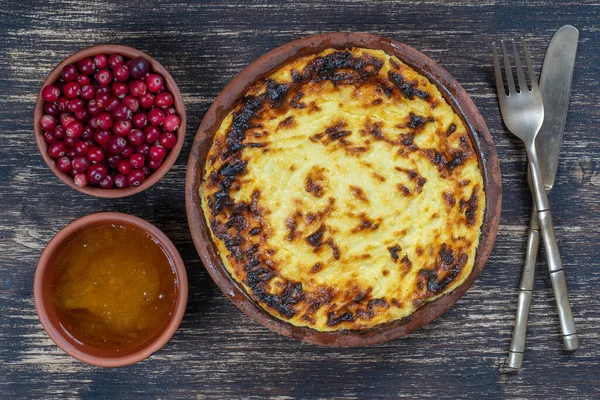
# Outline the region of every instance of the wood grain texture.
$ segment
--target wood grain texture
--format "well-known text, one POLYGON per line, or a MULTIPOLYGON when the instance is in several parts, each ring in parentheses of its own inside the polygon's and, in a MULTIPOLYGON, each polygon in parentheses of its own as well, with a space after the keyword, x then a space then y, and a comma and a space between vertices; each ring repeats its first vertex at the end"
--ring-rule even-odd
POLYGON ((280 2, 223 0, 190 3, 170 0, 113 2, 62 0, 52 2, 0 0, 0 307, 0 398, 35 398, 281 398, 562 398, 595 399, 600 397, 600 207, 599 80, 600 72, 600 6, 599 2, 509 1, 297 1, 280 2), (367 348, 347 349, 320 348, 281 337, 250 321, 221 294, 200 263, 188 232, 184 204, 185 167, 193 135, 212 100, 233 76, 259 55, 290 40, 317 33, 348 30, 369 32, 397 39, 425 53, 453 74, 475 101, 494 136, 503 175, 504 198, 501 225, 495 247, 486 267, 467 294, 445 315, 407 338, 367 348), (118 211, 134 214, 156 224, 172 239, 186 262, 190 286, 189 305, 181 327, 166 347, 144 362, 121 369, 110 370, 87 366, 67 356, 52 343, 41 328, 33 307, 32 282, 38 256, 56 231, 74 219, 98 211, 118 211), (186 144, 174 168, 156 186, 134 197, 116 200, 92 198, 71 190, 51 174, 38 153, 32 133, 32 115, 37 90, 50 70, 73 51, 99 43, 117 43, 139 48, 159 60, 174 76, 186 102, 188 121, 186 144), (525 182, 525 155, 522 145, 504 129, 498 110, 492 72, 490 43, 497 39, 526 36, 538 68, 553 31, 568 22, 580 30, 580 44, 563 147, 555 188, 550 198, 582 348, 572 355, 564 351, 543 252, 539 256, 524 368, 517 374, 505 372, 503 367, 510 340, 516 305, 517 287, 524 256, 531 201, 525 182))

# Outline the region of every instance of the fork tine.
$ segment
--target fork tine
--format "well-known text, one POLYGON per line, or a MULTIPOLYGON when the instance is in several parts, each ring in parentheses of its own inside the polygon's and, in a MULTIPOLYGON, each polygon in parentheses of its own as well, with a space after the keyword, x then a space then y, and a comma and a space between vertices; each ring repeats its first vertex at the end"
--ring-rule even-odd
POLYGON ((538 88, 538 84, 534 69, 533 68, 532 64, 524 38, 522 38, 521 41, 525 58, 527 64, 529 76, 531 84, 533 90, 538 88))
POLYGON ((512 41, 511 40, 513 49, 517 74, 520 92, 523 92, 528 90, 527 83, 521 63, 520 58, 520 56, 517 50, 516 45, 514 41, 512 41))
POLYGON ((506 79, 509 92, 509 97, 510 95, 511 94, 516 93, 516 91, 513 76, 509 58, 507 53, 506 48, 504 41, 501 41, 502 48, 503 52, 504 64, 506 79))
POLYGON ((498 58, 496 47, 496 42, 492 43, 493 57, 495 74, 497 94, 500 101, 506 96, 503 79, 502 77, 500 64, 498 58))

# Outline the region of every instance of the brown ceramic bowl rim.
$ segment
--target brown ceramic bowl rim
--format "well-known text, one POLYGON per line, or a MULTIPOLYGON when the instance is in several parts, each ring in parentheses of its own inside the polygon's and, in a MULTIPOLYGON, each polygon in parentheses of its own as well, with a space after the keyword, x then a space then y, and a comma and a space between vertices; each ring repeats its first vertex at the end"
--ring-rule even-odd
POLYGON ((181 151, 184 142, 186 129, 186 113, 183 98, 172 76, 159 62, 142 51, 126 46, 111 44, 103 44, 80 50, 68 57, 53 69, 44 82, 38 93, 34 111, 34 133, 38 148, 44 160, 50 169, 59 179, 72 188, 78 191, 92 196, 106 198, 123 198, 144 191, 160 180, 172 167, 181 151), (38 122, 43 114, 44 110, 44 101, 41 94, 44 87, 54 83, 60 78, 63 68, 70 64, 74 64, 85 57, 92 57, 99 54, 119 54, 130 58, 143 57, 149 62, 151 70, 163 76, 165 85, 174 97, 174 106, 180 119, 180 126, 177 130, 177 142, 174 148, 170 150, 162 165, 139 186, 135 187, 103 189, 98 187, 87 186, 82 188, 76 185, 71 176, 59 170, 54 159, 48 155, 48 144, 44 139, 42 130, 38 122))
POLYGON ((265 54, 252 63, 236 76, 219 95, 207 112, 199 128, 192 147, 188 163, 186 186, 186 207, 189 226, 195 246, 206 269, 225 295, 239 308, 257 322, 280 334, 314 344, 345 347, 371 345, 403 336, 429 323, 449 309, 467 290, 481 271, 492 249, 498 228, 501 204, 501 185, 499 165, 493 141, 484 121, 472 100, 450 74, 425 55, 406 45, 390 39, 364 33, 343 32, 323 34, 292 41, 265 54), (305 327, 298 327, 272 316, 251 299, 235 280, 230 277, 211 238, 200 204, 198 189, 201 184, 206 156, 211 145, 212 139, 222 120, 253 83, 288 61, 308 54, 317 53, 328 48, 346 49, 351 47, 359 47, 384 50, 388 54, 394 55, 426 77, 435 84, 466 125, 476 150, 484 180, 486 196, 486 206, 480 240, 473 269, 466 281, 452 292, 424 305, 407 318, 364 330, 343 330, 332 332, 321 332, 305 327))
POLYGON ((180 325, 186 308, 188 295, 188 283, 186 270, 182 259, 177 249, 168 237, 154 225, 140 218, 126 214, 114 212, 103 212, 85 216, 72 222, 59 231, 50 241, 42 253, 37 266, 34 279, 34 301, 36 310, 41 323, 45 331, 55 344, 69 355, 81 361, 92 365, 104 367, 119 367, 129 365, 144 360, 160 349, 169 341, 180 325), (172 261, 173 267, 176 274, 178 293, 177 301, 169 322, 161 333, 144 347, 126 355, 117 357, 104 357, 90 354, 76 347, 63 337, 49 316, 52 311, 52 305, 48 304, 48 297, 45 292, 45 281, 49 277, 46 273, 51 263, 52 257, 62 250, 63 246, 68 243, 73 236, 90 228, 106 224, 122 224, 139 229, 149 234, 159 242, 172 261))

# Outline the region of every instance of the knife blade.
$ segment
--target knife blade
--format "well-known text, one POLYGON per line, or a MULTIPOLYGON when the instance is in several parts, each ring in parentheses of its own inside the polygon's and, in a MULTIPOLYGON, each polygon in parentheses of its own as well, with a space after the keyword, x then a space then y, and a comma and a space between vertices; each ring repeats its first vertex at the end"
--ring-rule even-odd
MULTIPOLYGON (((554 185, 558 164, 558 160, 567 113, 577 48, 578 36, 578 30, 572 26, 566 25, 558 30, 553 37, 546 52, 539 83, 544 103, 545 118, 535 142, 538 155, 540 168, 544 181, 546 190, 550 191, 554 185)), ((526 258, 520 282, 517 312, 512 340, 510 346, 508 361, 508 368, 518 369, 521 367, 524 355, 527 323, 532 297, 536 260, 540 239, 539 225, 536 208, 534 204, 531 216, 527 246, 526 258)), ((579 346, 577 333, 563 337, 567 350, 576 350, 579 346)), ((568 319, 572 320, 572 315, 561 318, 561 322, 568 319)))
POLYGON ((559 155, 567 113, 569 101, 579 33, 577 29, 570 25, 565 25, 556 32, 549 45, 545 56, 539 84, 543 99, 545 117, 541 128, 536 139, 536 147, 539 157, 539 163, 546 190, 551 190, 554 185, 558 164, 559 155))

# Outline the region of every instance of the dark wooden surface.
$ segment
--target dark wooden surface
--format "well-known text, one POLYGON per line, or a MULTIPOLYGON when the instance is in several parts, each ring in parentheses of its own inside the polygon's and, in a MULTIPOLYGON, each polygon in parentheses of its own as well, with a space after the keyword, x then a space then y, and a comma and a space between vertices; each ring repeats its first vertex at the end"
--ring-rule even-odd
POLYGON ((147 398, 161 397, 202 398, 458 398, 600 398, 600 209, 599 81, 600 73, 600 5, 590 2, 518 1, 369 1, 211 2, 156 1, 85 2, 69 1, 0 1, 0 398, 48 397, 147 398), (185 217, 184 184, 187 156, 194 133, 212 100, 233 76, 259 55, 290 40, 316 33, 347 30, 362 31, 389 36, 421 50, 452 73, 476 102, 493 135, 500 159, 504 187, 503 210, 496 246, 484 270, 468 293, 445 315, 410 337, 367 348, 345 349, 321 348, 281 337, 250 321, 223 296, 205 271, 192 244, 185 217), (170 342, 150 359, 130 367, 111 370, 87 366, 67 356, 50 341, 39 323, 33 306, 32 285, 36 263, 44 246, 60 228, 79 217, 98 211, 119 211, 133 214, 153 222, 174 241, 186 263, 190 286, 189 305, 181 327, 170 342), (139 48, 159 60, 172 74, 184 95, 188 117, 186 144, 173 170, 152 189, 130 198, 115 200, 96 199, 73 191, 53 176, 42 161, 33 139, 32 116, 37 90, 52 67, 76 50, 99 43, 117 43, 139 48), (501 121, 494 92, 490 45, 496 39, 526 36, 538 67, 550 38, 556 29, 567 22, 580 29, 580 42, 567 125, 556 185, 551 200, 582 348, 572 355, 564 351, 544 257, 540 253, 524 368, 517 374, 503 370, 516 308, 516 289, 524 256, 527 225, 531 202, 525 183, 525 156, 521 144, 507 132, 501 121))

